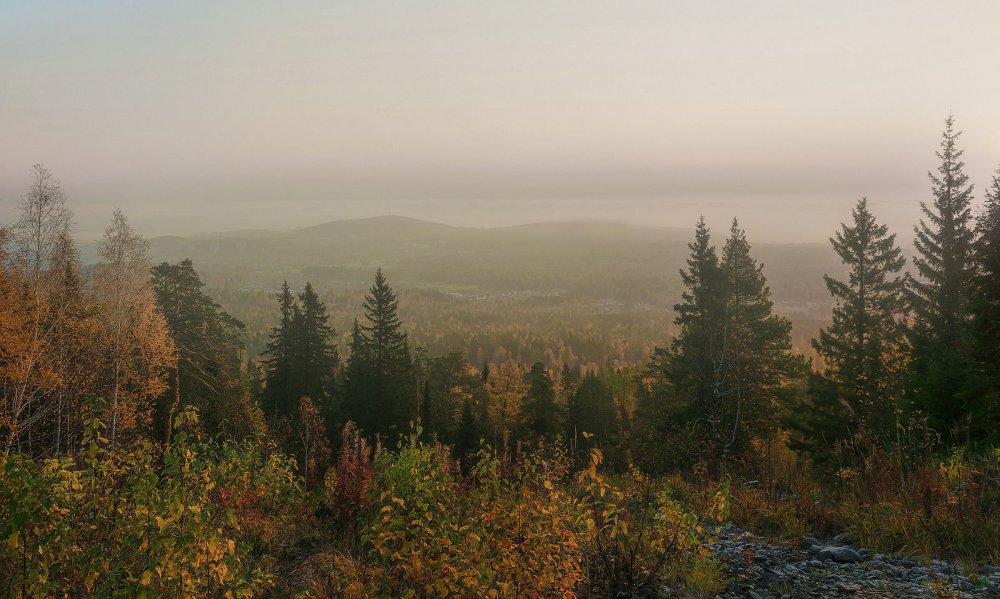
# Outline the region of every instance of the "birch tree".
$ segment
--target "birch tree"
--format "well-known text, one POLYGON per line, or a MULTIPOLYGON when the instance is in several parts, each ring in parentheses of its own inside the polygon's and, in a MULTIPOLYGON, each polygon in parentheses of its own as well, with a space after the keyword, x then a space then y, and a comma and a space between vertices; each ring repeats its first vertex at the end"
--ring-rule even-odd
POLYGON ((109 441, 113 449, 122 428, 132 430, 149 421, 152 401, 166 390, 166 371, 175 361, 174 348, 163 317, 157 308, 155 298, 148 281, 149 274, 148 243, 131 226, 122 212, 116 209, 98 247, 100 260, 94 275, 96 302, 100 309, 107 368, 106 389, 110 406, 109 441))

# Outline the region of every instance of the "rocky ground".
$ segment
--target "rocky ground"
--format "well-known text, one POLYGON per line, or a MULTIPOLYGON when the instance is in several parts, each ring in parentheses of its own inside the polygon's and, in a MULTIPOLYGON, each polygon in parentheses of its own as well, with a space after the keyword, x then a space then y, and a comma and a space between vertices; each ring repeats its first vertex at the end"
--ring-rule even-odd
POLYGON ((809 599, 819 597, 846 597, 869 598, 941 597, 967 599, 1000 598, 1000 566, 980 565, 977 573, 963 572, 953 564, 938 560, 928 564, 915 559, 874 553, 852 546, 843 535, 825 543, 811 537, 804 539, 797 548, 770 544, 758 537, 730 526, 719 532, 715 552, 733 581, 723 597, 759 599, 809 599))

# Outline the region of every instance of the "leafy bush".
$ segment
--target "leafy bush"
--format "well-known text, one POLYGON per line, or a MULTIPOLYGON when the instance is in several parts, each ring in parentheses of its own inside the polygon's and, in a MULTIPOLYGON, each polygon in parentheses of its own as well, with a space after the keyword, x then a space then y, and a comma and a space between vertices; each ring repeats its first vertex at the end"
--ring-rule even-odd
POLYGON ((394 452, 379 452, 367 501, 359 512, 362 554, 358 559, 337 551, 311 557, 303 567, 309 591, 317 596, 468 597, 573 597, 582 580, 579 548, 573 528, 572 502, 547 479, 548 465, 528 459, 510 479, 501 479, 499 462, 484 450, 468 480, 460 476, 458 467, 443 447, 420 444, 415 433, 394 452))
MULTIPOLYGON (((0 498, 0 540, 0 595, 38 598, 59 595, 162 597, 215 596, 251 596, 272 585, 269 563, 259 557, 274 543, 281 530, 280 519, 299 496, 291 462, 278 454, 266 454, 253 444, 220 444, 213 442, 194 443, 182 431, 157 464, 157 449, 147 444, 128 451, 107 452, 103 421, 97 412, 86 420, 84 450, 78 460, 63 458, 36 463, 18 454, 0 458, 0 498)), ((195 419, 192 413, 182 413, 178 427, 195 419)))
POLYGON ((709 547, 705 542, 703 521, 718 522, 726 517, 728 509, 728 494, 724 489, 714 495, 703 518, 687 510, 673 495, 673 490, 633 469, 629 475, 610 480, 601 475, 598 468, 603 458, 600 450, 592 449, 590 466, 578 475, 582 496, 579 504, 584 526, 589 569, 589 587, 611 597, 621 592, 635 593, 644 588, 654 588, 666 584, 701 594, 721 591, 726 585, 721 570, 714 567, 709 547))

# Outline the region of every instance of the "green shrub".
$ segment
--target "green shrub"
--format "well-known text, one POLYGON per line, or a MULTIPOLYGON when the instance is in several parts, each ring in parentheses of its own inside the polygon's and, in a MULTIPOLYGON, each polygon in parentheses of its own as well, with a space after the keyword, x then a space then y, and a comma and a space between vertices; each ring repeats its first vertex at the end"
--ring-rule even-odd
MULTIPOLYGON (((265 454, 253 444, 193 443, 181 432, 158 464, 156 448, 145 443, 132 450, 106 451, 102 420, 96 415, 86 421, 85 447, 77 460, 66 458, 35 463, 19 454, 0 458, 0 540, 0 595, 21 597, 84 596, 186 597, 191 596, 251 596, 273 584, 268 564, 258 558, 281 530, 276 514, 288 513, 299 495, 291 462, 277 454, 265 454)), ((180 417, 189 421, 194 417, 188 412, 180 417)))
POLYGON ((602 459, 601 451, 592 449, 590 466, 578 475, 581 498, 579 504, 582 514, 586 555, 589 566, 589 587, 605 596, 620 591, 635 593, 644 587, 656 588, 665 584, 700 594, 721 591, 726 585, 720 570, 714 568, 709 546, 706 542, 704 523, 719 522, 727 516, 729 494, 725 488, 718 489, 701 517, 689 510, 673 496, 672 488, 633 469, 629 475, 610 478, 601 475, 598 468, 602 459))

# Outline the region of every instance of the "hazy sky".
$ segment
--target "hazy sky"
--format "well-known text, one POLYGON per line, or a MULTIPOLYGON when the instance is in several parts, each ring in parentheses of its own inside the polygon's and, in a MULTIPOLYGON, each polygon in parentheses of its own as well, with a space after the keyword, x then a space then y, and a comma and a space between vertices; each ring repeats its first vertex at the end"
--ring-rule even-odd
POLYGON ((85 237, 95 235, 116 204, 148 235, 243 228, 289 228, 333 219, 390 213, 475 225, 590 218, 689 226, 701 211, 719 228, 730 215, 739 216, 758 240, 825 239, 859 196, 868 195, 876 212, 907 237, 921 200, 929 199, 927 178, 946 114, 956 114, 970 174, 981 191, 1000 157, 1000 1, 689 1, 610 2, 475 1, 169 2, 0 1, 0 222, 10 221, 33 162, 43 162, 62 180, 85 237))

